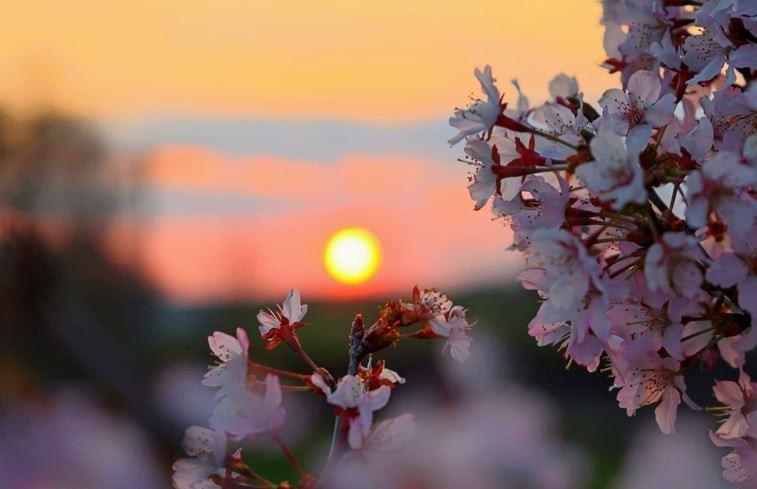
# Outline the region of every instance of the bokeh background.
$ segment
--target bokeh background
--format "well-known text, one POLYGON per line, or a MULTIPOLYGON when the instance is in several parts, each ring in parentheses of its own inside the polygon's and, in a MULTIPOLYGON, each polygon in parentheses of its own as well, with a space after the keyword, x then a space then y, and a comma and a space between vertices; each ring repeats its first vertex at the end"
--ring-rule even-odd
MULTIPOLYGON (((719 453, 708 445, 705 423, 692 425, 686 438, 666 438, 650 428, 651 408, 629 421, 617 407, 606 376, 566 367, 557 351, 537 348, 525 329, 537 306, 535 296, 520 290, 512 278, 522 263, 510 250, 508 228, 484 212, 475 213, 466 189, 468 168, 456 161, 463 149, 449 147, 447 117, 479 89, 472 70, 490 63, 509 100, 516 101, 510 78, 517 78, 533 104, 546 99, 548 80, 561 71, 576 76, 589 101, 618 82, 597 66, 604 59, 598 1, 458 2, 385 0, 381 2, 181 0, 119 2, 34 0, 5 3, 0 21, 0 329, 0 487, 11 489, 170 488, 171 462, 181 456, 180 439, 186 425, 207 423, 212 394, 198 384, 209 362, 205 337, 214 330, 255 329, 257 309, 282 301, 290 287, 298 287, 311 307, 302 337, 311 355, 338 374, 346 368, 346 333, 356 311, 370 319, 385 300, 408 295, 414 285, 443 288, 477 320, 475 360, 467 375, 486 374, 503 412, 551 412, 549 437, 571 447, 551 456, 556 463, 573 466, 573 488, 719 487, 719 453), (330 235, 350 225, 366 228, 379 238, 383 258, 375 276, 360 285, 342 285, 327 274, 321 255, 330 235)), ((388 352, 390 365, 409 380, 394 396, 411 407, 421 391, 440 406, 454 397, 447 358, 438 356, 439 344, 412 343, 388 352)), ((328 409, 314 404, 310 414, 298 400, 288 402, 292 446, 316 472, 329 431, 328 409)), ((264 443, 245 454, 264 473, 291 478, 291 470, 264 443)), ((506 434, 540 420, 503 416, 500 445, 515 453, 525 437, 508 439, 506 434)), ((282 351, 264 352, 262 340, 253 340, 252 353, 260 361, 295 369, 304 368, 282 351)), ((704 404, 712 398, 704 386, 691 388, 704 404)))

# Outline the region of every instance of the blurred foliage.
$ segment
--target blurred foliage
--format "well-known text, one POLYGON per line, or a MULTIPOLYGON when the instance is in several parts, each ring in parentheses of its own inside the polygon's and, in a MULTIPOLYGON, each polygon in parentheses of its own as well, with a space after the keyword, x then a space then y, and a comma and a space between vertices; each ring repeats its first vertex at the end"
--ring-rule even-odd
POLYGON ((130 414, 165 440, 174 442, 173 436, 161 431, 162 423, 154 417, 153 409, 142 401, 150 395, 150 374, 158 367, 149 337, 160 296, 141 276, 114 263, 103 249, 104 232, 117 203, 106 177, 109 167, 109 155, 100 135, 89 123, 62 114, 44 113, 25 119, 15 119, 0 111, 0 315, 0 404, 22 398, 44 397, 49 390, 63 385, 84 384, 117 410, 130 414))

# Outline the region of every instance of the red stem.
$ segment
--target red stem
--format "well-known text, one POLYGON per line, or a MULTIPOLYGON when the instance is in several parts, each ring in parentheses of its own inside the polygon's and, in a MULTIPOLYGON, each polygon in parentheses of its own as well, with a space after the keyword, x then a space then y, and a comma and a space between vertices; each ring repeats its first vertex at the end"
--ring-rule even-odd
POLYGON ((305 477, 305 473, 290 451, 281 438, 279 434, 275 432, 271 432, 272 437, 279 445, 286 456, 290 463, 295 469, 301 477, 305 477))

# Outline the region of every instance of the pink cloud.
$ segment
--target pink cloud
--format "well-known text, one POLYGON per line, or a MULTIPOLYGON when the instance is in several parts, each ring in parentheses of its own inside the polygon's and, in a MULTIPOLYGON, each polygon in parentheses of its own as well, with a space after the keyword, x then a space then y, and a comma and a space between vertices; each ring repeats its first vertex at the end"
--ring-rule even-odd
POLYGON ((306 298, 343 298, 380 295, 408 294, 412 286, 454 288, 486 281, 502 282, 518 262, 504 250, 510 239, 509 231, 484 212, 475 213, 466 189, 465 169, 442 163, 405 158, 381 158, 351 155, 332 165, 312 162, 294 162, 265 157, 234 160, 200 150, 185 148, 164 148, 149 162, 146 174, 149 181, 167 189, 178 187, 210 192, 233 191, 297 201, 299 205, 276 209, 260 209, 243 214, 202 217, 159 213, 136 230, 125 221, 113 228, 110 241, 117 256, 137 263, 172 298, 189 301, 240 298, 281 298, 291 286, 301 288, 306 298), (342 285, 328 275, 323 265, 323 250, 331 234, 347 226, 366 227, 379 238, 383 259, 375 276, 361 285, 342 285))

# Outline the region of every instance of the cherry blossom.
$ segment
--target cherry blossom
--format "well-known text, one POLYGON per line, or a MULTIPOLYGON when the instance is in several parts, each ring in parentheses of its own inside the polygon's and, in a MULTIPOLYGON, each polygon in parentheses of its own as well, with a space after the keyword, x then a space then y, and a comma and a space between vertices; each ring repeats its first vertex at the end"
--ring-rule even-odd
POLYGON ((690 299, 700 297, 703 293, 700 287, 704 278, 704 274, 700 262, 704 257, 703 251, 699 248, 698 241, 692 236, 688 236, 683 233, 668 232, 663 235, 661 241, 653 244, 646 254, 644 270, 650 290, 685 297, 690 299))
POLYGON ((757 384, 752 382, 748 374, 742 371, 739 382, 729 381, 716 381, 713 387, 713 391, 717 400, 725 406, 728 417, 715 432, 717 436, 724 439, 743 438, 747 436, 757 439, 757 408, 754 401, 757 397, 757 384))
MULTIPOLYGON (((710 31, 706 31, 698 35, 688 36, 684 42, 683 49, 684 54, 683 61, 689 68, 698 74, 688 81, 688 85, 712 79, 719 75, 727 60, 729 49, 730 46, 724 46, 717 42, 710 31)), ((728 68, 732 71, 732 67, 728 68)))
POLYGON ((568 98, 575 97, 579 94, 579 90, 578 83, 575 76, 570 77, 563 73, 560 73, 550 81, 548 87, 550 96, 555 99, 560 98, 567 100, 568 98))
POLYGON ((267 349, 271 349, 278 345, 279 341, 283 341, 291 347, 295 349, 298 342, 297 336, 293 329, 306 325, 301 322, 307 311, 309 306, 301 304, 299 289, 291 289, 288 294, 282 305, 278 306, 278 311, 265 311, 261 310, 257 315, 257 319, 260 323, 259 328, 260 332, 264 339, 268 340, 267 349))
POLYGON ((603 126, 596 137, 589 143, 595 160, 580 166, 576 169, 576 174, 591 192, 595 193, 601 200, 611 202, 614 209, 622 209, 628 202, 641 203, 647 202, 647 192, 644 183, 644 173, 639 163, 639 154, 646 144, 650 133, 637 132, 625 140, 611 131, 608 126, 603 126))
MULTIPOLYGON (((385 384, 392 389, 396 388, 396 384, 404 384, 407 380, 396 372, 386 367, 384 360, 379 360, 374 367, 371 359, 366 366, 359 365, 357 374, 364 382, 368 390, 373 390, 385 384)), ((323 391, 328 394, 331 390, 323 391)))
POLYGON ((543 128, 546 133, 561 140, 561 142, 537 136, 535 150, 541 157, 562 160, 567 158, 575 151, 572 146, 577 146, 582 139, 580 133, 587 123, 584 117, 577 117, 570 108, 558 103, 547 102, 534 110, 531 120, 534 126, 543 128))
POLYGON ((559 189, 546 181, 543 177, 536 175, 526 177, 519 190, 528 194, 529 198, 524 197, 520 194, 508 203, 500 198, 495 198, 492 207, 493 214, 503 217, 507 216, 511 218, 511 227, 513 231, 513 248, 526 249, 532 240, 531 236, 536 229, 549 228, 557 229, 562 226, 571 197, 568 181, 559 175, 555 176, 559 189))
POLYGON ((686 220, 691 227, 698 228, 705 226, 710 212, 715 212, 728 225, 728 229, 736 236, 743 236, 754 228, 754 221, 757 216, 757 203, 748 193, 749 188, 757 184, 757 169, 740 163, 738 155, 728 151, 721 151, 705 161, 700 170, 691 172, 685 180, 688 203, 686 210, 686 220))
POLYGON ((386 419, 372 425, 369 435, 364 440, 358 452, 362 455, 374 456, 378 453, 382 452, 387 453, 399 449, 407 444, 414 434, 416 427, 415 415, 409 414, 405 414, 399 416, 386 419))
POLYGON ((710 120, 714 133, 714 144, 717 149, 739 153, 743 150, 746 140, 754 134, 754 128, 757 121, 757 85, 753 84, 745 91, 733 86, 716 92, 710 97, 700 97, 699 102, 706 117, 710 120))
POLYGON ((213 354, 219 359, 220 363, 210 368, 203 380, 202 384, 209 387, 221 387, 215 397, 218 399, 234 391, 245 387, 247 379, 247 369, 249 342, 246 332, 241 328, 236 329, 236 338, 222 332, 214 332, 212 336, 208 337, 208 343, 213 354))
POLYGON ((731 483, 738 484, 740 489, 757 489, 757 452, 750 442, 741 438, 729 439, 723 438, 710 431, 710 438, 714 445, 721 447, 731 447, 734 449, 729 453, 721 458, 724 479, 731 483))
POLYGON ((496 173, 496 168, 500 165, 498 152, 483 140, 473 139, 468 141, 465 148, 465 152, 476 161, 472 164, 478 167, 471 183, 468 187, 471 198, 476 201, 475 210, 481 209, 488 201, 491 196, 499 191, 499 183, 501 179, 496 173))
POLYGON ((347 438, 349 445, 352 449, 358 449, 362 447, 366 440, 370 436, 373 417, 373 412, 382 408, 386 405, 390 397, 391 389, 385 385, 371 391, 366 391, 363 381, 358 377, 351 375, 345 375, 339 382, 336 389, 326 397, 329 403, 342 409, 340 415, 348 420, 349 425, 347 438))
POLYGON ((238 390, 230 393, 219 402, 210 419, 210 424, 213 429, 226 432, 238 439, 275 429, 283 424, 285 416, 285 410, 281 405, 282 395, 278 377, 269 373, 264 380, 264 394, 260 394, 249 390, 238 390))
POLYGON ((543 269, 544 274, 541 281, 540 289, 548 295, 549 301, 555 308, 565 310, 573 310, 584 300, 591 286, 601 288, 599 281, 600 270, 596 260, 589 256, 583 243, 573 235, 562 229, 539 229, 533 233, 534 240, 526 255, 528 267, 543 269))
POLYGON ((405 310, 412 313, 415 318, 424 321, 435 316, 448 314, 450 310, 454 307, 453 301, 446 295, 437 289, 420 289, 415 287, 413 291, 413 301, 409 302, 401 301, 400 303, 405 310))
MULTIPOLYGON (((511 249, 524 253, 527 269, 516 276, 524 288, 537 291, 542 302, 527 331, 540 346, 555 345, 567 358, 593 372, 604 356, 608 357, 620 405, 631 414, 644 405, 653 404, 660 429, 668 434, 674 430, 677 406, 683 401, 697 408, 685 394, 685 378, 723 363, 743 373, 747 353, 757 347, 757 266, 757 84, 753 83, 757 60, 755 8, 748 2, 733 0, 694 2, 636 0, 603 0, 604 45, 608 58, 603 65, 620 76, 621 86, 607 90, 598 102, 602 114, 580 94, 576 80, 561 73, 550 84, 550 99, 515 115, 505 125, 506 112, 475 146, 483 159, 470 191, 478 210, 492 201, 492 212, 511 226, 513 233, 511 249)), ((736 384, 722 381, 714 388, 719 399, 728 406, 729 418, 714 438, 735 450, 724 458, 725 478, 746 487, 757 487, 754 441, 719 436, 741 432, 752 407, 742 384, 739 399, 736 384)))
POLYGON ((671 121, 674 116, 673 112, 675 105, 674 95, 669 93, 659 98, 661 90, 661 84, 658 75, 650 71, 643 70, 633 73, 628 82, 628 90, 610 89, 600 98, 599 104, 603 107, 606 119, 605 124, 612 124, 616 133, 620 135, 625 135, 634 130, 645 131, 644 126, 660 127, 671 121))
POLYGON ((728 481, 739 485, 739 489, 757 489, 757 452, 754 447, 748 444, 742 444, 734 449, 732 452, 722 458, 723 477, 728 481))
POLYGON ((661 6, 653 2, 649 2, 633 0, 603 1, 603 15, 602 22, 606 27, 604 46, 609 58, 606 62, 615 71, 621 71, 621 81, 625 86, 632 74, 640 70, 649 70, 654 68, 656 60, 650 52, 651 45, 655 42, 659 43, 667 29, 664 20, 665 16, 661 6))
POLYGON ((695 162, 703 162, 704 159, 711 150, 713 145, 714 135, 712 124, 708 118, 703 118, 698 121, 697 125, 681 138, 681 147, 687 152, 689 157, 695 162))
POLYGON ((683 323, 671 321, 664 309, 652 306, 636 298, 628 298, 620 302, 614 302, 607 312, 613 324, 611 332, 623 340, 622 345, 632 355, 657 353, 663 347, 674 358, 682 361, 681 339, 683 335, 683 323))
POLYGON ((449 349, 451 355, 455 360, 462 361, 468 357, 470 345, 472 340, 465 334, 470 327, 465 318, 464 310, 460 307, 456 305, 449 313, 446 317, 440 314, 430 319, 429 323, 432 331, 437 335, 447 339, 444 349, 449 349))
POLYGON ((454 145, 466 137, 475 134, 490 131, 496 122, 503 110, 500 93, 495 84, 496 80, 492 75, 492 68, 487 64, 483 72, 476 68, 474 73, 481 85, 482 92, 487 96, 486 100, 477 99, 466 109, 457 110, 454 116, 449 119, 449 124, 459 130, 458 134, 448 140, 449 144, 454 145))
POLYGON ((667 435, 673 433, 677 412, 677 408, 682 398, 693 409, 700 409, 687 395, 684 377, 679 373, 680 362, 670 357, 662 358, 652 354, 634 358, 631 363, 627 359, 616 356, 613 365, 616 374, 614 387, 620 387, 617 397, 620 407, 626 409, 628 415, 633 416, 640 407, 660 402, 655 411, 655 417, 660 430, 667 435))
POLYGON ((559 318, 565 317, 548 302, 544 302, 536 315, 529 324, 529 334, 537 339, 539 346, 550 345, 559 345, 565 348, 565 356, 579 364, 585 366, 589 372, 595 371, 599 365, 600 357, 604 350, 604 345, 597 335, 592 334, 588 322, 579 320, 574 322, 559 318))
POLYGON ((706 279, 712 283, 726 288, 736 286, 738 287, 738 304, 751 314, 753 324, 757 315, 757 270, 754 265, 757 261, 757 227, 753 226, 749 234, 743 237, 735 237, 731 239, 732 252, 725 253, 711 264, 706 273, 706 279))
POLYGON ((186 452, 191 458, 183 458, 176 461, 173 465, 174 474, 172 480, 175 489, 202 489, 221 488, 209 479, 211 475, 223 476, 225 472, 224 468, 227 449, 227 441, 226 436, 223 432, 197 426, 192 426, 187 429, 182 443, 186 452))

